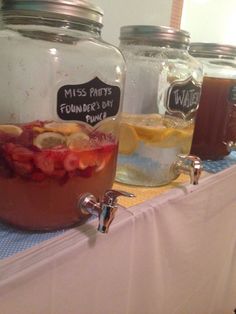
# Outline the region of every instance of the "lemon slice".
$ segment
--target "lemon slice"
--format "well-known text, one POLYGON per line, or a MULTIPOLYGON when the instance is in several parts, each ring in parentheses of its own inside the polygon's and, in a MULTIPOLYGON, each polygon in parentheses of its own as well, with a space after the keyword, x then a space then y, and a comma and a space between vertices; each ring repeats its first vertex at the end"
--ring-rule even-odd
POLYGON ((180 129, 170 128, 166 128, 162 135, 162 140, 160 141, 155 141, 149 142, 153 145, 158 146, 164 148, 176 147, 180 147, 183 153, 189 151, 192 139, 192 136, 193 130, 189 129, 190 130, 180 129))
POLYGON ((47 130, 43 127, 33 127, 33 131, 34 131, 38 133, 42 133, 46 131, 47 130))
POLYGON ((119 148, 119 152, 123 154, 129 154, 133 153, 136 149, 138 145, 138 137, 134 128, 130 125, 125 123, 121 123, 120 129, 119 148))
POLYGON ((78 150, 82 148, 86 148, 89 147, 90 139, 88 135, 86 133, 82 132, 76 132, 78 133, 74 133, 69 136, 68 136, 66 141, 67 145, 70 149, 73 149, 78 150))
POLYGON ((67 135, 71 134, 72 133, 78 132, 81 128, 77 123, 64 123, 56 122, 52 122, 44 125, 44 129, 47 131, 49 131, 61 133, 67 135))
POLYGON ((10 135, 17 136, 18 136, 22 133, 22 129, 20 127, 13 125, 0 125, 0 131, 4 132, 10 135))
POLYGON ((67 144, 66 143, 66 138, 62 134, 50 132, 46 132, 38 135, 33 141, 34 145, 40 148, 52 148, 58 146, 67 144))
POLYGON ((162 117, 158 114, 130 114, 124 113, 121 120, 133 126, 140 140, 148 141, 161 141, 163 137, 163 133, 166 129, 166 128, 162 123, 162 117))
POLYGON ((141 126, 137 125, 136 127, 135 125, 135 129, 139 138, 144 141, 153 142, 162 141, 164 137, 164 135, 167 129, 163 126, 159 126, 161 125, 155 127, 149 126, 141 126))
POLYGON ((98 124, 97 130, 103 133, 117 135, 119 131, 119 124, 117 120, 111 119, 106 119, 102 121, 98 124))

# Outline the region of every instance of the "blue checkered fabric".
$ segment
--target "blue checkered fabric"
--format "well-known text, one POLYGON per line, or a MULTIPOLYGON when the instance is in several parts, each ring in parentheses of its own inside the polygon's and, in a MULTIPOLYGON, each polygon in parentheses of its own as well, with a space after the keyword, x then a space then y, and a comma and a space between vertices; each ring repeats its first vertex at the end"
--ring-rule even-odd
POLYGON ((235 164, 236 164, 236 152, 232 152, 232 153, 223 159, 222 160, 212 161, 204 161, 203 164, 203 169, 207 172, 212 173, 216 173, 226 169, 235 164))
MULTIPOLYGON (((0 224, 0 259, 4 259, 18 253, 30 248, 44 241, 48 240, 57 236, 66 231, 62 231, 64 230, 53 232, 30 232, 20 231, 6 225, 0 224)), ((216 161, 204 161, 203 166, 204 170, 211 173, 216 173, 225 169, 235 164, 236 164, 236 152, 232 152, 231 154, 222 160, 216 161)))
POLYGON ((0 224, 0 259, 4 259, 13 255, 19 252, 21 252, 34 246, 46 240, 50 239, 59 235, 63 233, 65 231, 47 232, 30 232, 22 231, 18 230, 6 225, 2 224, 0 224))

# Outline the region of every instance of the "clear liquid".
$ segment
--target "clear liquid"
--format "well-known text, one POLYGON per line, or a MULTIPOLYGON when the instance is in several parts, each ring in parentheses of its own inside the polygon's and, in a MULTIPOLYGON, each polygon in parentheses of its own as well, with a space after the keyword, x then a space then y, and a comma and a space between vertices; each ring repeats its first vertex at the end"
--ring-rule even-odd
MULTIPOLYGON (((160 118, 160 120, 153 124, 152 122, 147 126, 147 121, 145 121, 145 128, 143 125, 139 128, 137 121, 132 123, 132 117, 129 123, 129 127, 125 129, 123 135, 121 131, 120 146, 116 176, 116 181, 131 185, 146 186, 159 186, 167 184, 176 178, 176 173, 172 168, 178 154, 187 154, 189 153, 192 140, 193 129, 193 125, 189 123, 184 123, 178 119, 174 119, 168 120, 160 118), (136 137, 129 136, 129 131, 136 133, 136 137), (131 146, 136 148, 132 151, 128 149, 131 146), (124 141, 127 141, 127 146, 126 148, 124 141), (135 139, 137 142, 135 147, 134 145, 135 139)), ((144 115, 140 115, 140 119, 142 119, 144 115)))

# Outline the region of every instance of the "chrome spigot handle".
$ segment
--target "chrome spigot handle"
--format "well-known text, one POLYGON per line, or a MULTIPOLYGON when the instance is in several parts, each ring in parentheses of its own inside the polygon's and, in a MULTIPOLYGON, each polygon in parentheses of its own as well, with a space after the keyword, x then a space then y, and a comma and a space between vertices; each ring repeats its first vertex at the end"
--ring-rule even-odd
POLYGON ((134 194, 123 191, 115 190, 107 190, 105 193, 103 198, 101 202, 98 202, 95 197, 95 196, 89 193, 83 194, 79 197, 78 202, 78 208, 80 208, 81 212, 86 215, 91 214, 95 215, 99 217, 99 221, 98 230, 99 231, 103 233, 107 233, 109 229, 109 227, 115 216, 115 213, 117 209, 117 198, 121 196, 128 197, 134 197, 134 194))
POLYGON ((109 227, 115 216, 115 213, 117 209, 117 198, 121 196, 128 197, 134 197, 134 194, 123 191, 117 190, 107 190, 104 195, 103 200, 101 203, 101 213, 99 216, 99 222, 98 231, 99 231, 103 233, 107 233, 109 229, 109 227))
POLYGON ((103 199, 103 203, 113 206, 116 205, 117 201, 117 198, 121 196, 128 197, 134 197, 134 194, 125 191, 117 190, 107 190, 104 195, 103 199))
POLYGON ((224 143, 227 147, 228 152, 236 151, 236 142, 232 141, 228 141, 230 142, 224 142, 224 143))
POLYGON ((94 195, 89 193, 85 193, 85 194, 80 195, 78 199, 77 208, 79 208, 84 215, 93 215, 98 216, 100 212, 100 208, 99 204, 96 199, 94 195))
POLYGON ((200 176, 203 168, 201 159, 199 157, 192 155, 178 155, 177 158, 176 162, 173 165, 173 170, 176 175, 177 176, 181 174, 182 173, 188 174, 190 177, 190 183, 194 185, 197 185, 199 181, 200 176))

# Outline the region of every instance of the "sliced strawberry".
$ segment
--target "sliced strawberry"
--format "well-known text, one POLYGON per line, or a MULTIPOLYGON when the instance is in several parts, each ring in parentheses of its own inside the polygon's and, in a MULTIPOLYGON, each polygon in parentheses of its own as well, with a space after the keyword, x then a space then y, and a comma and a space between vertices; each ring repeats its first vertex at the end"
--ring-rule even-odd
POLYGON ((105 167, 107 163, 110 159, 112 155, 115 151, 113 150, 117 147, 112 144, 108 145, 92 150, 80 152, 79 165, 79 169, 82 170, 86 169, 88 167, 94 167, 98 169, 95 171, 100 171, 105 167))
POLYGON ((14 150, 16 146, 16 144, 14 144, 10 142, 11 143, 7 143, 3 145, 3 150, 7 153, 11 155, 14 150))
POLYGON ((59 147, 49 150, 44 150, 47 151, 50 156, 53 160, 54 161, 54 165, 55 169, 64 169, 64 161, 69 152, 69 150, 60 146, 59 147))
POLYGON ((46 174, 51 175, 55 169, 54 165, 54 161, 50 155, 50 152, 39 152, 41 153, 36 153, 34 157, 35 166, 39 169, 44 173, 46 174))
POLYGON ((22 162, 27 162, 32 160, 34 156, 34 152, 24 147, 20 146, 15 146, 12 151, 11 154, 11 158, 14 160, 22 162))
POLYGON ((13 162, 14 168, 16 173, 21 176, 25 176, 31 174, 33 170, 33 166, 32 164, 27 162, 28 163, 23 162, 15 161, 13 162))
POLYGON ((97 165, 96 172, 98 172, 104 169, 104 168, 107 164, 113 155, 117 153, 118 147, 117 149, 117 145, 111 144, 107 144, 109 145, 104 145, 104 146, 98 149, 97 150, 97 165))
POLYGON ((79 154, 79 169, 82 170, 86 169, 88 167, 92 167, 96 166, 97 162, 97 158, 98 158, 96 150, 90 150, 88 151, 81 151, 79 154))
POLYGON ((80 165, 79 161, 80 163, 80 155, 78 153, 72 152, 68 154, 64 160, 64 168, 69 172, 77 169, 77 167, 78 169, 80 165))

